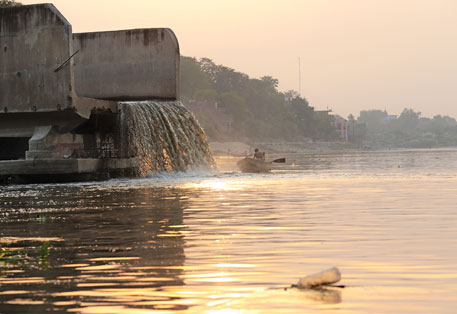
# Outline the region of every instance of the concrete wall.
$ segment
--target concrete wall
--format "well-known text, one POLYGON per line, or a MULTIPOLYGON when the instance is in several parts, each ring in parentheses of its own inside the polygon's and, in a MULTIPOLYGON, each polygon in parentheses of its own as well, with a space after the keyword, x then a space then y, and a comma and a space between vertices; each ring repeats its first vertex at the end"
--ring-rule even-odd
POLYGON ((165 27, 155 29, 142 29, 74 34, 74 51, 80 50, 74 58, 75 66, 75 89, 78 96, 103 99, 126 100, 161 99, 177 99, 178 95, 179 69, 179 49, 178 42, 173 32, 165 27))
POLYGON ((71 26, 52 4, 38 5, 22 6, 0 9, 0 112, 4 113, 29 112, 42 112, 62 110, 72 105, 71 91, 72 71, 69 65, 62 68, 57 72, 53 71, 70 56, 72 41, 72 30, 71 26))
POLYGON ((93 109, 109 110, 113 112, 117 111, 117 103, 79 97, 74 92, 73 58, 69 59, 73 51, 72 27, 68 22, 52 4, 20 6, 0 9, 0 137, 31 137, 36 126, 53 125, 60 132, 68 132, 89 118, 93 109))
POLYGON ((106 100, 176 99, 178 95, 179 69, 179 46, 174 33, 168 29, 143 29, 107 32, 73 34, 71 25, 52 4, 37 4, 0 9, 0 137, 31 137, 36 127, 50 125, 60 133, 70 132, 89 119, 94 110, 101 111, 117 112, 118 103, 106 100))

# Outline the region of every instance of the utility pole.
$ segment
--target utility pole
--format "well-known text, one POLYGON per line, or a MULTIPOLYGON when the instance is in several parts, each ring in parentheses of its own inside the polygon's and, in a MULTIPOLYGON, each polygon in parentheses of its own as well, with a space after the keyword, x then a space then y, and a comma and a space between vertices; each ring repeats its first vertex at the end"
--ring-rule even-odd
POLYGON ((298 92, 300 97, 301 97, 301 60, 299 56, 298 59, 298 86, 299 84, 298 88, 298 92))

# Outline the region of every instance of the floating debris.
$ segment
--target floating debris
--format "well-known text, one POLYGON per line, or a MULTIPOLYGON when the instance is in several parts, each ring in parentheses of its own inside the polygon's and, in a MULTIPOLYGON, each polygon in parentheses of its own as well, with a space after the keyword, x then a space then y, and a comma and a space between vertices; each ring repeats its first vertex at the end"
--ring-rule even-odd
POLYGON ((318 273, 312 274, 302 278, 298 282, 297 287, 301 289, 305 289, 316 288, 321 286, 325 286, 333 284, 341 280, 341 274, 337 267, 331 268, 318 273))

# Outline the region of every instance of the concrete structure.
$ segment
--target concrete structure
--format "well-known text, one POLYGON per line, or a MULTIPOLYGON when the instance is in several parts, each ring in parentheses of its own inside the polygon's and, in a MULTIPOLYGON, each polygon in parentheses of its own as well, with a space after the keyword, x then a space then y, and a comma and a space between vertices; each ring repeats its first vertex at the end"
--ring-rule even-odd
POLYGON ((160 28, 158 29, 141 29, 91 33, 81 33, 73 35, 74 52, 78 51, 74 58, 75 62, 75 88, 79 96, 103 99, 141 100, 154 98, 159 99, 177 99, 178 91, 179 48, 177 39, 170 29, 160 28))
POLYGON ((73 86, 73 72, 71 56, 72 52, 72 39, 71 26, 61 14, 51 5, 46 5, 18 6, 0 10, 0 113, 0 136, 31 136, 34 126, 48 122, 48 116, 39 113, 52 113, 55 127, 62 131, 69 131, 89 117, 93 108, 108 108, 112 111, 116 111, 116 103, 93 101, 77 98, 73 86), (30 118, 31 113, 35 114, 30 118))
POLYGON ((119 107, 117 101, 124 100, 159 99, 178 99, 179 47, 175 36, 170 29, 143 29, 108 32, 73 34, 71 25, 52 4, 39 4, 0 9, 0 182, 12 176, 32 176, 36 178, 49 173, 67 175, 71 173, 80 174, 121 173, 120 169, 134 168, 138 160, 120 157, 114 143, 119 107), (98 162, 102 158, 116 158, 110 162, 98 162), (65 165, 53 168, 52 164, 65 165))
POLYGON ((72 96, 72 74, 71 67, 67 66, 55 71, 71 54, 71 26, 61 14, 51 5, 34 5, 6 8, 0 11, 0 75, 1 80, 0 89, 0 109, 5 113, 43 112, 60 111, 73 107, 72 96))
POLYGON ((135 174, 133 169, 137 166, 139 161, 135 158, 127 159, 123 159, 77 158, 73 159, 50 158, 44 159, 20 160, 14 160, 0 161, 0 184, 11 183, 50 182, 59 182, 109 179, 111 177, 133 176, 135 174))

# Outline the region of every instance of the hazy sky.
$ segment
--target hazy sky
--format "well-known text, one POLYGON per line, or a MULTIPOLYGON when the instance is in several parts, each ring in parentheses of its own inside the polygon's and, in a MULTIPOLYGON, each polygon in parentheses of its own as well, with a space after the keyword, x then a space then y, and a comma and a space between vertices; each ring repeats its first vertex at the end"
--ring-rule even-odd
MULTIPOLYGON (((127 0, 54 0, 54 4, 72 24, 74 32, 79 32, 154 27, 168 27, 173 29, 179 39, 182 56, 210 57, 215 63, 225 65, 255 78, 268 74, 280 80, 280 90, 299 90, 298 77, 298 60, 300 56, 302 78, 301 93, 317 109, 331 108, 335 112, 346 117, 350 112, 357 117, 362 109, 385 109, 392 114, 398 114, 406 107, 422 112, 423 116, 431 117, 436 114, 447 114, 457 118, 457 0, 127 0)), ((23 4, 50 2, 21 0, 23 4)))

